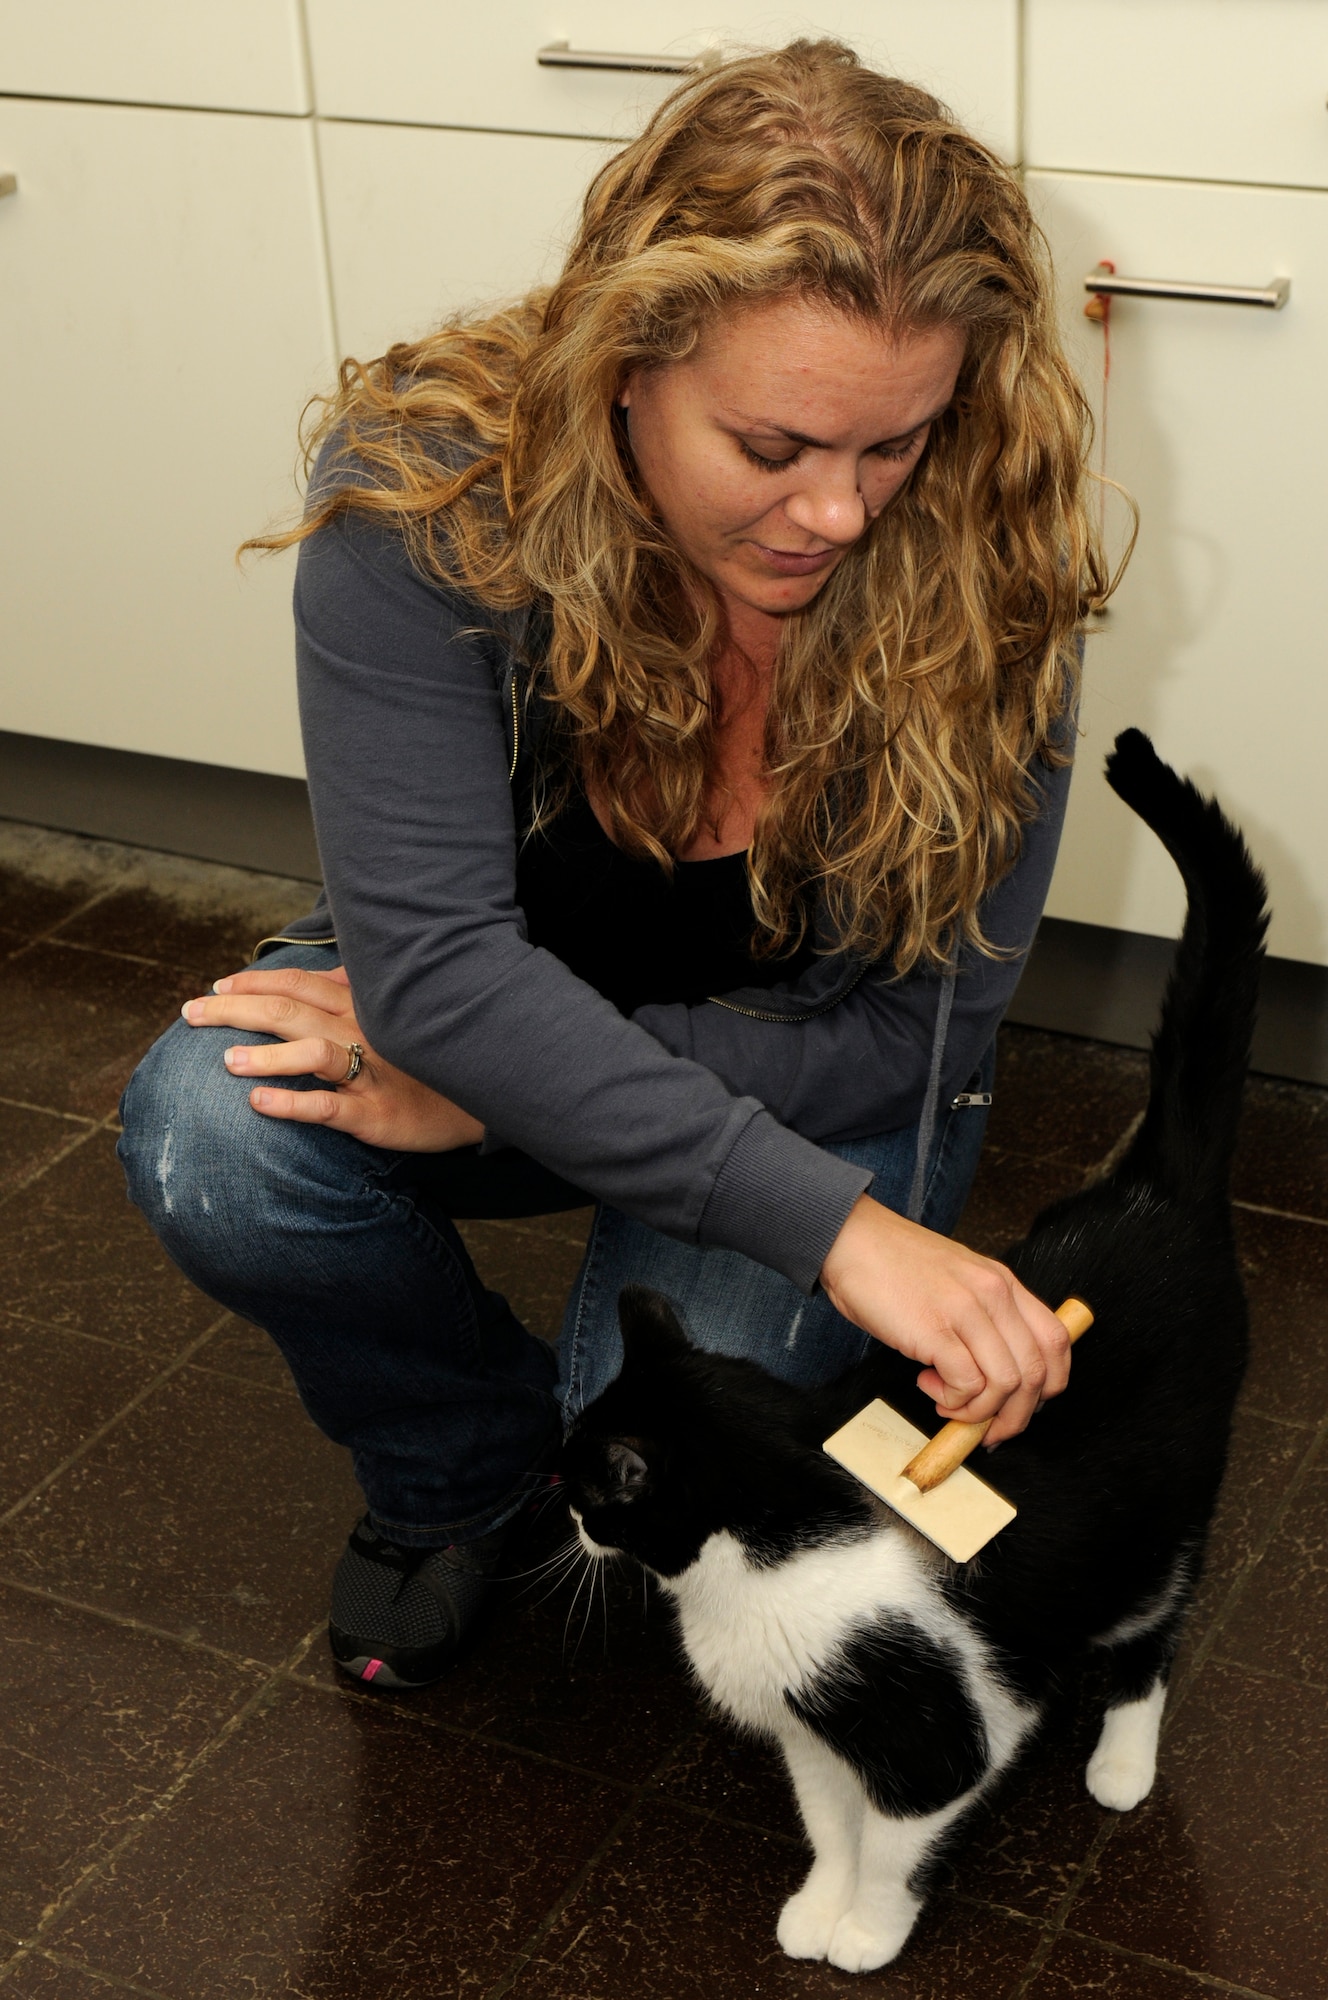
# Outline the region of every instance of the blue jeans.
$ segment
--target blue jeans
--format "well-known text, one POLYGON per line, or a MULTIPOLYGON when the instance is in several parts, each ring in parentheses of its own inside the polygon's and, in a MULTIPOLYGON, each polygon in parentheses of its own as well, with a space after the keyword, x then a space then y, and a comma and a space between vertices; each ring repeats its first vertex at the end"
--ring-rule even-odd
MULTIPOLYGON (((286 1358, 305 1408, 327 1436, 348 1447, 375 1526, 397 1543, 425 1548, 478 1537, 510 1517, 541 1481, 568 1418, 605 1387, 620 1365, 617 1294, 628 1281, 650 1284, 670 1296, 698 1345, 750 1357, 789 1381, 811 1384, 830 1380, 862 1355, 869 1339, 818 1295, 809 1300, 784 1278, 738 1253, 681 1244, 601 1204, 568 1306, 558 1352, 526 1331, 502 1297, 482 1284, 451 1218, 548 1212, 589 1199, 520 1155, 466 1152, 434 1157, 385 1151, 326 1128, 263 1117, 248 1105, 249 1084, 225 1071, 224 1048, 269 1037, 231 1029, 193 1029, 177 1021, 148 1053, 124 1092, 120 1152, 131 1194, 175 1262, 206 1294, 269 1332, 286 1358)), ((948 1233, 961 1211, 978 1161, 986 1113, 967 1108, 942 1111, 935 1130, 921 1220, 948 1233)), ((829 1149, 873 1168, 872 1195, 902 1212, 914 1173, 917 1132, 909 1128, 829 1149)), ((328 948, 292 945, 263 961, 330 971, 338 957, 328 948)))

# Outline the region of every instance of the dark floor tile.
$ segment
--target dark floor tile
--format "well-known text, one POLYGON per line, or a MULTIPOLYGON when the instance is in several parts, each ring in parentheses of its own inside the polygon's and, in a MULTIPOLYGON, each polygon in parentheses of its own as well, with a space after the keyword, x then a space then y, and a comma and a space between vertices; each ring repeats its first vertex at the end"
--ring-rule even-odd
POLYGON ((651 1803, 597 1867, 512 1988, 514 2000, 726 2000, 748 2000, 755 1994, 814 2000, 853 1993, 862 2000, 1006 2000, 1041 1936, 1034 1927, 940 1896, 923 1916, 898 1961, 874 1973, 851 1975, 783 1955, 773 1935, 780 1907, 805 1874, 807 1858, 761 1834, 651 1803))
POLYGON ((196 983, 174 968, 145 965, 51 943, 38 943, 0 964, 0 1013, 6 1028, 0 1043, 0 1096, 88 1116, 101 1116, 111 1111, 136 1062, 171 1020, 196 983))
POLYGON ((0 1101, 0 1197, 39 1171, 86 1130, 85 1126, 57 1114, 0 1101))
POLYGON ((1251 1405, 1286 1419, 1317 1425, 1328 1413, 1328 1227, 1310 1222, 1297 1222, 1237 1209, 1235 1213, 1236 1232, 1251 1317, 1251 1356, 1244 1394, 1251 1405))
POLYGON ((17 864, 12 858, 0 859, 0 928, 25 940, 45 932, 87 903, 98 887, 95 867, 71 865, 70 872, 61 867, 49 872, 17 864))
POLYGON ((1311 1470, 1279 1527, 1277 1537, 1263 1557, 1221 1631, 1217 1644, 1221 1659, 1244 1666, 1317 1684, 1321 1691, 1328 1683, 1328 1469, 1311 1470))
POLYGON ((1071 1929, 1286 2000, 1321 2000, 1328 1939, 1328 1883, 1322 1861, 1328 1846, 1328 1744, 1321 1692, 1209 1662, 1188 1693, 1166 1738, 1158 1784, 1149 1802, 1124 1818, 1069 1912, 1071 1929))
POLYGON ((1042 1732, 993 1798, 973 1819, 946 1869, 946 1878, 962 1895, 1010 1908, 1032 1918, 1048 1918, 1054 1913, 1082 1867, 1107 1815, 1087 1793, 1084 1772, 1100 1733, 1106 1698, 1098 1676, 1089 1668, 1048 1714, 1042 1732))
POLYGON ((1092 1995, 1097 2000, 1217 2000, 1221 1990, 1196 1981, 1189 1973, 1170 1967, 1159 1967, 1139 1958, 1114 1952, 1080 1937, 1063 1935, 1028 1988, 1023 2000, 1079 2000, 1079 1996, 1092 1995))
POLYGON ((111 953, 128 954, 183 968, 195 979, 195 992, 204 993, 214 979, 246 967, 259 939, 280 932, 288 922, 309 910, 316 894, 311 885, 258 876, 246 879, 240 872, 195 866, 198 882, 191 892, 183 883, 167 882, 165 894, 143 886, 128 886, 105 897, 58 929, 59 939, 111 953))
MULTIPOLYGON (((506 1566, 509 1571, 489 1622, 461 1663, 438 1686, 407 1696, 380 1695, 377 1700, 408 1712, 596 1771, 620 1783, 642 1782, 697 1721, 698 1702, 681 1660, 671 1614, 652 1589, 647 1599, 639 1572, 605 1566, 590 1577, 582 1561, 563 1582, 560 1563, 541 1571, 553 1552, 571 1544, 570 1526, 561 1510, 513 1543, 506 1566)), ((327 1652, 320 1645, 300 1669, 301 1675, 329 1688, 340 1681, 327 1652)))
POLYGON ((120 1859, 48 1939, 61 1954, 140 1982, 177 2000, 233 2000, 237 1994, 307 2000, 446 2000, 485 1993, 622 1811, 622 1795, 579 1776, 410 1724, 395 1712, 287 1687, 270 1707, 256 1713, 183 1792, 174 1808, 120 1859))
POLYGON ((512 1222, 467 1221, 459 1227, 482 1280, 489 1288, 501 1292, 528 1329, 546 1340, 555 1340, 560 1332, 564 1308, 581 1263, 592 1211, 584 1210, 556 1216, 512 1222))
POLYGON ((1235 1198, 1328 1220, 1328 1089, 1256 1076, 1247 1083, 1233 1178, 1235 1198))
POLYGON ((5 2000, 127 2000, 135 1994, 148 1996, 148 2000, 158 2000, 151 1989, 136 1984, 129 1985, 92 1971, 83 1971, 56 1956, 33 1951, 24 1955, 16 1969, 4 1978, 5 2000))
POLYGON ((672 1759, 660 1787, 663 1795, 694 1807, 748 1823, 788 1839, 802 1840, 802 1827, 792 1787, 781 1756, 773 1745, 742 1735, 719 1718, 703 1715, 695 1732, 679 1754, 672 1759))
POLYGON ((47 2000, 129 2000, 132 1995, 146 1996, 146 2000, 161 2000, 150 1988, 128 1984, 93 1971, 83 1971, 54 1955, 33 1951, 25 1954, 14 1971, 4 1978, 5 2000, 47 2000))
POLYGON ((168 1259, 140 1214, 128 1200, 112 1134, 101 1130, 54 1165, 6 1208, 0 1251, 0 1298, 18 1314, 170 1354, 218 1319, 219 1308, 195 1289, 168 1259))
POLYGON ((1071 1036, 1007 1025, 1000 1030, 995 1088, 988 1130, 991 1145, 1039 1157, 1066 1159, 1084 1170, 1096 1164, 1108 1153, 1143 1106, 1147 1095, 1147 1058, 1142 1052, 1112 1047, 1071 1036))
POLYGON ((159 1358, 92 1340, 51 1327, 32 1325, 0 1312, 0 1513, 13 1504, 147 1384, 160 1367, 159 1358))
POLYGON ((1312 1441, 1310 1433, 1267 1419, 1242 1399, 1233 1428, 1226 1471, 1210 1533, 1202 1573, 1183 1643, 1180 1669, 1221 1612, 1224 1603, 1262 1539, 1312 1441))
POLYGON ((266 1332, 235 1315, 229 1315, 190 1364, 206 1371, 236 1376, 294 1395, 296 1391, 289 1369, 276 1344, 266 1332))
POLYGON ((989 1255, 999 1256, 1025 1235, 1036 1215, 1050 1202, 1077 1191, 1084 1176, 1078 1164, 1063 1160, 1044 1160, 1020 1153, 1010 1153, 991 1147, 983 1153, 967 1204, 953 1233, 958 1240, 989 1255))
POLYGON ((329 1577, 349 1525, 362 1506, 346 1454, 323 1439, 294 1401, 239 1381, 185 1369, 164 1383, 0 1532, 0 1574, 273 1664, 283 1658, 326 1612, 329 1577))
POLYGON ((30 1932, 47 1904, 71 1885, 91 1859, 108 1851, 255 1691, 258 1680, 238 1666, 0 1586, 4 1631, 0 1670, 4 1723, 0 1738, 0 1794, 5 1800, 0 1845, 0 1923, 22 1935, 30 1932))

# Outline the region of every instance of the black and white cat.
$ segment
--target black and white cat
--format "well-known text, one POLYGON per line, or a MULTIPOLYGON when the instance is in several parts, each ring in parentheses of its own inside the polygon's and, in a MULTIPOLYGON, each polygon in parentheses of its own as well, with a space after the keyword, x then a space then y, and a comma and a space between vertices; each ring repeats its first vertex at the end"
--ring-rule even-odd
POLYGON ((702 1685, 735 1722, 779 1743, 816 1858, 777 1924, 783 1950, 857 1972, 881 1966, 899 1953, 921 1908, 926 1879, 961 1819, 1031 1739, 1053 1683, 1095 1649, 1110 1681, 1105 1721, 1087 1769, 1088 1790, 1103 1806, 1129 1810, 1151 1789, 1166 1683, 1222 1474, 1231 1412, 1246 1360, 1246 1315, 1230 1226, 1227 1186, 1266 921, 1263 884, 1235 830, 1156 756, 1146 736, 1128 731, 1108 761, 1108 782, 1162 838, 1188 885, 1188 915, 1154 1043, 1148 1108, 1124 1155, 1099 1182, 1043 1211, 1007 1262, 1042 1299, 1085 1298, 1096 1322, 1075 1353, 1071 1385, 992 1459, 992 1478, 1019 1514, 970 1564, 954 1565, 822 1453, 822 1441, 876 1395, 933 1431, 936 1411, 912 1386, 916 1365, 879 1346, 850 1374, 818 1392, 788 1387, 750 1363, 693 1350, 665 1299, 633 1287, 619 1301, 626 1355, 620 1375, 569 1432, 561 1468, 580 1536, 595 1557, 623 1551, 654 1572, 676 1604, 685 1650, 702 1685))

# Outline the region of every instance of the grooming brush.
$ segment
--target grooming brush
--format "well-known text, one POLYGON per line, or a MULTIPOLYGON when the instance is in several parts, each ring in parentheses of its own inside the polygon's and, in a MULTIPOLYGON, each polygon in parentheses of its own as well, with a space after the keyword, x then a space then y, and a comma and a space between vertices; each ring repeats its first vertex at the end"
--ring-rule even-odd
MULTIPOLYGON (((966 1469, 964 1462, 985 1436, 992 1419, 976 1424, 950 1421, 931 1439, 879 1398, 868 1405, 825 1442, 823 1450, 955 1561, 966 1562, 1016 1517, 1017 1509, 985 1480, 966 1469)), ((1073 1343, 1092 1325, 1093 1313, 1081 1300, 1070 1297, 1056 1311, 1073 1343)))

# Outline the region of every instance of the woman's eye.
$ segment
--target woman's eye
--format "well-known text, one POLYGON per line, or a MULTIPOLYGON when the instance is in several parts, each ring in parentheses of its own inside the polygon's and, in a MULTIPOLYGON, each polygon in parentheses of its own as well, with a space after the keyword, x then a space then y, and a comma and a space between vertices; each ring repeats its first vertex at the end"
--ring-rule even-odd
POLYGON ((738 439, 739 446, 746 458, 755 465, 765 470, 774 471, 787 468, 796 462, 801 455, 801 447, 782 458, 766 456, 756 450, 744 440, 738 439))
POLYGON ((876 448, 877 455, 887 460, 898 461, 909 458, 925 438, 927 432, 923 429, 904 440, 881 445, 876 448))

